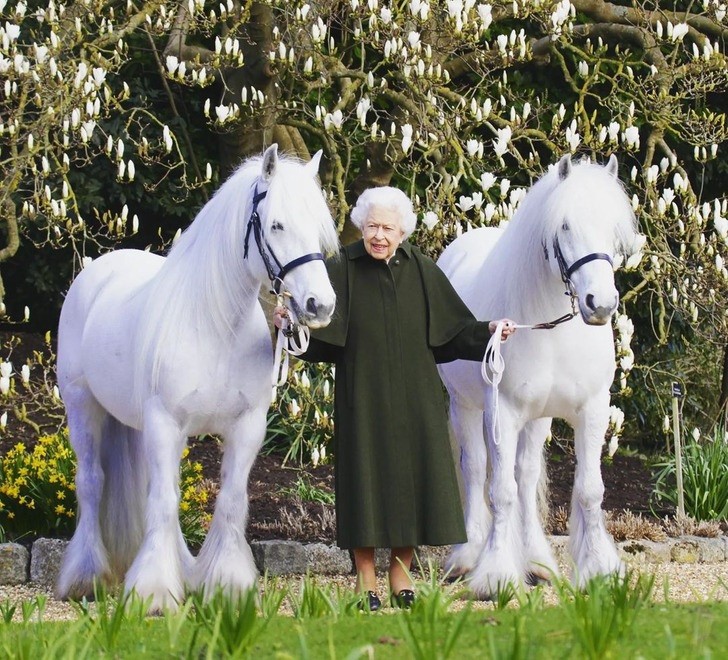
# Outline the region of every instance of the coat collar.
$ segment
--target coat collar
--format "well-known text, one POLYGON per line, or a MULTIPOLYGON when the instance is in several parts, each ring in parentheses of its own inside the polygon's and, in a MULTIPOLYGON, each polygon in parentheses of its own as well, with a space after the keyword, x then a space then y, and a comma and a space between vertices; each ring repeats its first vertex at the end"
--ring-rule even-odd
MULTIPOLYGON (((351 260, 357 259, 366 255, 368 256, 364 244, 363 239, 361 239, 345 247, 348 259, 351 260)), ((402 254, 409 258, 412 256, 412 245, 407 241, 403 241, 398 248, 395 254, 402 254)))

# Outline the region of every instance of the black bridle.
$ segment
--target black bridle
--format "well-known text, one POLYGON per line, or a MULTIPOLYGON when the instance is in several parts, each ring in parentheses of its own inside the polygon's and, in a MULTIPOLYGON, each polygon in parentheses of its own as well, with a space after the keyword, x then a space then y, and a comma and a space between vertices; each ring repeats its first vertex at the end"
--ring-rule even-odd
MULTIPOLYGON (((613 259, 609 254, 598 252, 588 254, 578 259, 570 266, 568 266, 565 259, 559 244, 558 237, 554 237, 553 244, 554 256, 558 264, 562 280, 566 288, 565 294, 570 297, 572 312, 564 315, 552 321, 538 324, 532 327, 536 329, 551 329, 560 324, 568 321, 575 317, 578 313, 576 302, 578 298, 573 284, 571 280, 571 275, 582 266, 592 261, 599 260, 604 260, 613 266, 613 259)), ((549 259, 548 250, 545 241, 542 245, 545 259, 549 259)))
POLYGON ((252 231, 261 257, 263 261, 275 294, 280 296, 280 288, 286 275, 297 267, 314 260, 324 260, 324 256, 320 252, 305 254, 283 265, 276 256, 267 240, 264 239, 260 216, 258 212, 258 204, 266 197, 267 191, 259 193, 256 186, 254 191, 252 212, 248 223, 244 241, 244 259, 248 258, 250 235, 252 231), (274 269, 274 264, 278 269, 274 269))

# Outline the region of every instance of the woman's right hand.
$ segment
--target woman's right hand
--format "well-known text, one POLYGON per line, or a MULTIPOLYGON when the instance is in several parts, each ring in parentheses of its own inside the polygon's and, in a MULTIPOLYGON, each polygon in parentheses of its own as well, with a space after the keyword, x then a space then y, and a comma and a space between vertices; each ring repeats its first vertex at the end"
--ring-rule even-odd
POLYGON ((273 313, 273 322, 276 328, 280 329, 283 325, 284 319, 289 321, 288 310, 285 306, 276 306, 273 313))

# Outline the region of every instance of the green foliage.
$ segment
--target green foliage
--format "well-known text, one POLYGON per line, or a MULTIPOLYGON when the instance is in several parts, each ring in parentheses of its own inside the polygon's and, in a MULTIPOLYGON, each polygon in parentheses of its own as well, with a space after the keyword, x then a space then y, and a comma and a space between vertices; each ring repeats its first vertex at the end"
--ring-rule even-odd
MULTIPOLYGON (((728 519, 728 442, 724 432, 717 430, 713 438, 702 442, 691 439, 682 449, 682 465, 685 513, 698 521, 728 519)), ((678 500, 675 458, 670 458, 656 465, 654 496, 657 502, 666 502, 676 506, 678 500)))
POLYGON ((252 588, 234 597, 230 596, 219 590, 208 599, 200 592, 191 595, 194 606, 193 620, 207 633, 207 648, 210 653, 218 652, 224 657, 243 657, 249 652, 270 621, 270 617, 260 617, 258 613, 256 589, 252 588))
POLYGON ((639 611, 651 601, 654 588, 654 576, 641 575, 637 576, 628 573, 623 576, 615 575, 594 577, 583 589, 576 588, 564 581, 556 581, 555 586, 561 607, 565 610, 572 629, 573 638, 581 657, 594 658, 604 658, 621 638, 631 632, 639 611))
MULTIPOLYGON (((70 536, 74 530, 77 506, 75 490, 76 459, 69 442, 67 428, 58 433, 40 437, 30 450, 24 443, 18 443, 0 459, 0 537, 16 540, 28 536, 70 536)), ((205 508, 209 494, 209 488, 202 478, 202 467, 199 463, 188 461, 186 449, 180 468, 181 482, 180 520, 183 534, 189 543, 199 545, 204 538, 210 517, 205 508)))
POLYGON ((293 496, 303 502, 313 502, 330 505, 335 504, 335 496, 333 492, 321 488, 311 483, 310 477, 304 473, 299 475, 296 482, 292 488, 281 488, 281 494, 293 496))
POLYGON ((448 609, 452 602, 441 589, 426 589, 420 591, 413 607, 400 618, 400 627, 411 656, 420 660, 443 659, 451 657, 454 652, 455 645, 471 615, 471 608, 469 604, 456 615, 448 614, 448 609))
POLYGON ((339 605, 341 594, 333 590, 330 586, 324 587, 318 584, 312 576, 306 575, 300 582, 298 593, 292 591, 289 596, 294 616, 298 619, 320 618, 330 616, 336 618, 341 609, 339 605))
POLYGON ((301 361, 291 361, 292 372, 286 384, 279 388, 276 400, 272 403, 268 418, 268 433, 264 450, 268 452, 285 452, 284 462, 293 461, 302 466, 310 461, 316 466, 319 462, 325 463, 329 454, 334 427, 333 414, 335 368, 329 365, 319 364, 307 364, 301 361))
POLYGON ((652 584, 649 578, 604 579, 587 586, 584 593, 562 584, 556 587, 560 597, 557 606, 534 609, 476 610, 453 611, 452 590, 432 583, 417 586, 422 604, 411 611, 393 610, 386 614, 341 617, 336 613, 319 617, 298 618, 278 615, 281 599, 288 591, 278 581, 263 582, 268 594, 257 603, 254 589, 237 598, 225 598, 220 592, 208 602, 194 594, 176 612, 166 611, 161 617, 144 617, 144 603, 133 597, 117 599, 98 591, 96 602, 79 604, 77 621, 49 622, 43 615, 45 601, 39 598, 13 604, 25 615, 20 623, 0 623, 0 657, 40 660, 110 657, 126 658, 149 657, 204 658, 235 657, 288 658, 446 658, 562 659, 568 657, 604 657, 653 658, 718 657, 728 643, 728 630, 725 626, 728 602, 677 604, 667 602, 649 606, 652 584))

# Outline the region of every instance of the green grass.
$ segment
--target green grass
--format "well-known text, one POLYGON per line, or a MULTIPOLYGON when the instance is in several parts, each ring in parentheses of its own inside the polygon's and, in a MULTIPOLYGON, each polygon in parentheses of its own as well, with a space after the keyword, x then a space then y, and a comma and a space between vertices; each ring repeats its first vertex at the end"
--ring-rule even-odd
MULTIPOLYGON (((213 658, 227 657, 276 658, 445 658, 478 658, 586 658, 568 606, 460 612, 435 612, 432 606, 409 612, 389 610, 374 614, 354 613, 305 618, 272 615, 263 627, 257 623, 254 639, 244 639, 235 618, 226 642, 225 624, 216 623, 231 613, 218 603, 220 609, 211 621, 199 622, 188 604, 181 613, 155 618, 143 618, 129 611, 120 626, 109 625, 115 611, 113 606, 94 618, 84 616, 73 622, 35 622, 0 624, 0 658, 7 658, 213 658), (422 653, 412 646, 408 630, 419 637, 422 653), (452 648, 445 647, 449 635, 452 648)), ((728 602, 703 604, 650 604, 639 609, 632 623, 603 654, 591 657, 637 658, 672 658, 723 657, 728 644, 728 602)), ((249 602, 241 600, 245 620, 250 615, 249 602)))

